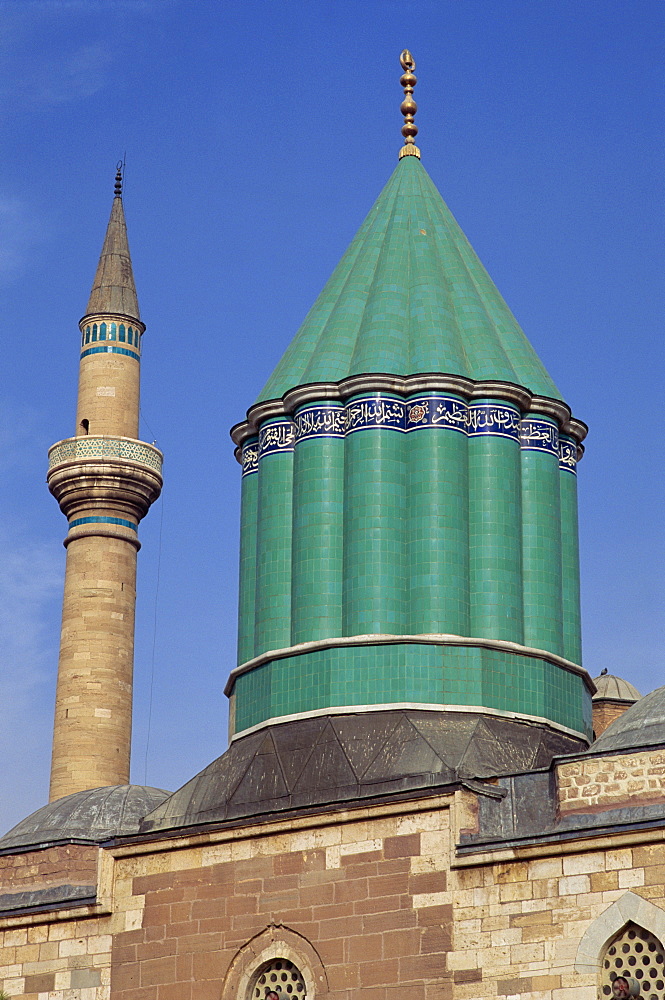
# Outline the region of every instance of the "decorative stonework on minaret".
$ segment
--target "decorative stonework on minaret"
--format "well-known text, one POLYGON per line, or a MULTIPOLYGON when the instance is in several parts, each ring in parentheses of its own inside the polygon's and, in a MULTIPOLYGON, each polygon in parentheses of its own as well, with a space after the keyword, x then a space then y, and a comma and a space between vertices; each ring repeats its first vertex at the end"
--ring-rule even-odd
POLYGON ((90 788, 129 782, 136 571, 138 523, 161 492, 162 452, 138 439, 141 343, 145 327, 140 318, 127 237, 122 198, 122 173, 118 166, 112 210, 86 313, 80 322, 81 352, 75 437, 58 442, 49 451, 48 485, 69 522, 61 639, 55 714, 50 800, 90 788))

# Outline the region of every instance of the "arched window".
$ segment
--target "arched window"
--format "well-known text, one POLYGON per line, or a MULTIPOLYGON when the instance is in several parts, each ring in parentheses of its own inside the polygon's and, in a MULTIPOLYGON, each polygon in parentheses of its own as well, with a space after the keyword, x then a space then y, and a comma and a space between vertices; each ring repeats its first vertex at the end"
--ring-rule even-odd
POLYGON ((326 971, 317 952, 307 939, 285 926, 271 924, 240 948, 234 957, 225 976, 221 996, 226 1000, 276 1000, 319 1000, 328 995, 328 980, 326 971))
POLYGON ((630 921, 623 928, 606 946, 601 963, 601 997, 613 998, 618 997, 639 997, 643 1000, 665 1000, 665 952, 661 943, 653 933, 630 921), (614 980, 618 980, 616 988, 614 980))
POLYGON ((263 963, 253 975, 247 995, 247 1000, 274 1000, 274 993, 279 1000, 287 1000, 287 998, 301 998, 301 1000, 313 1000, 312 996, 308 996, 303 975, 294 963, 284 958, 275 958, 263 963))

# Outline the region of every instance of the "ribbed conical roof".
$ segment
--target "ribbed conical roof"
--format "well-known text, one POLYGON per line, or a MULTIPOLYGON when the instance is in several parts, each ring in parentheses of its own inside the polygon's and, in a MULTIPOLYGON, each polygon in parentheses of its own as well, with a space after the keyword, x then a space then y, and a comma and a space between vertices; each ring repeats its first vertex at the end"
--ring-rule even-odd
POLYGON ((376 372, 404 375, 434 372, 461 375, 476 380, 493 379, 518 383, 536 394, 559 398, 560 394, 417 157, 403 157, 258 399, 276 398, 299 384, 337 381, 351 375, 376 372))
POLYGON ((596 692, 593 696, 594 702, 606 699, 629 702, 636 702, 642 697, 639 691, 628 681, 616 675, 612 675, 607 673, 603 673, 592 680, 596 686, 596 692))
POLYGON ((85 315, 107 313, 123 315, 141 321, 128 242, 122 197, 117 194, 114 198, 110 217, 91 293, 85 315))
POLYGON ((116 836, 126 835, 137 831, 140 820, 172 793, 151 786, 119 785, 84 790, 70 794, 45 805, 21 821, 0 839, 0 851, 23 846, 43 845, 69 839, 85 840, 97 842, 116 836))

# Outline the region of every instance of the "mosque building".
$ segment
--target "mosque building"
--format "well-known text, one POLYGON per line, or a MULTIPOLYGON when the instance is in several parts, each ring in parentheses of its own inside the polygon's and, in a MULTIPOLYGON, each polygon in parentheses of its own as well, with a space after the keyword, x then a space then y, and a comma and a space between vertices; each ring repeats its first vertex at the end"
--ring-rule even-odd
POLYGON ((32 1000, 397 1000, 592 1000, 612 996, 665 1000, 665 687, 643 697, 628 682, 605 673, 593 681, 581 663, 576 475, 587 427, 568 407, 430 179, 416 144, 415 61, 406 49, 401 56, 403 143, 394 172, 261 393, 231 433, 242 472, 238 663, 228 679, 229 749, 176 792, 129 784, 137 527, 161 491, 162 454, 138 438, 139 380, 144 331, 133 277, 119 172, 106 236, 86 313, 80 323, 81 358, 75 434, 50 448, 48 484, 68 522, 63 618, 55 713, 50 802, 0 837, 0 996, 32 1000))

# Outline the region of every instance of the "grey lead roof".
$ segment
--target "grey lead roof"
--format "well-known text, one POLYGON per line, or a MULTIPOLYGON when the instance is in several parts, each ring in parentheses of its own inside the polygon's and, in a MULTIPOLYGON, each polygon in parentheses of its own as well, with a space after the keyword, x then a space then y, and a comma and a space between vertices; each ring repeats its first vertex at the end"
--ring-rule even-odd
POLYGON ((590 752, 596 753, 600 751, 617 751, 641 748, 665 742, 665 685, 655 690, 639 700, 614 721, 592 745, 590 752))
POLYGON ((141 824, 141 833, 254 817, 265 818, 292 810, 361 801, 389 794, 439 788, 459 782, 547 766, 554 755, 583 750, 582 742, 539 725, 471 712, 435 712, 411 709, 315 717, 271 726, 236 740, 227 751, 155 809, 141 824))
POLYGON ((129 248, 122 198, 118 194, 114 199, 102 249, 85 315, 106 313, 122 315, 141 321, 129 248))
POLYGON ((147 786, 133 785, 120 785, 80 791, 56 800, 39 809, 20 822, 0 839, 0 852, 8 849, 41 846, 71 840, 97 843, 115 836, 127 835, 138 831, 139 823, 144 815, 157 807, 170 793, 165 790, 147 786))
POLYGON ((636 702, 642 697, 639 691, 628 681, 616 675, 605 673, 593 679, 597 689, 593 699, 595 701, 606 699, 629 702, 636 702))

